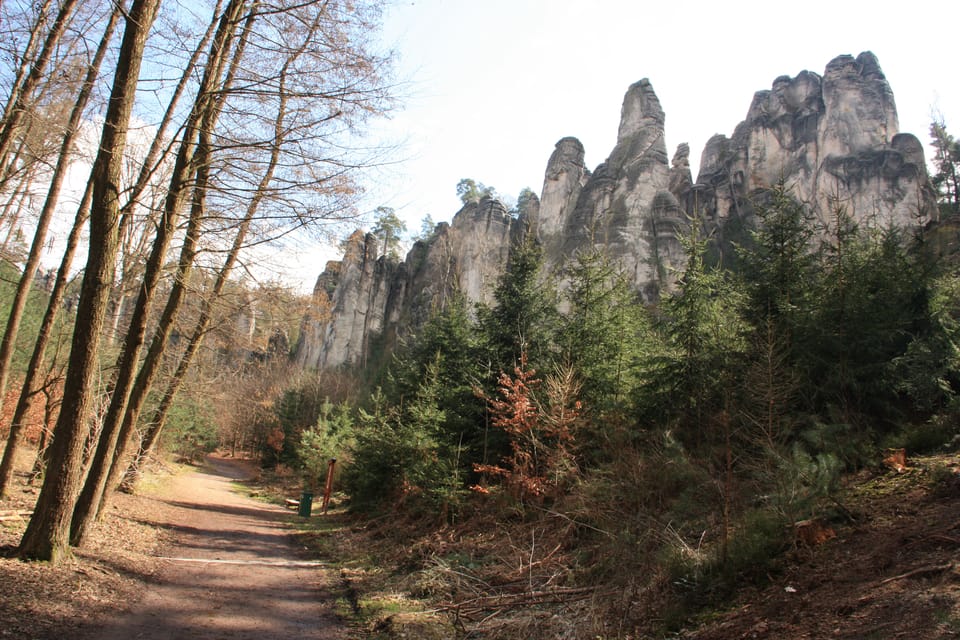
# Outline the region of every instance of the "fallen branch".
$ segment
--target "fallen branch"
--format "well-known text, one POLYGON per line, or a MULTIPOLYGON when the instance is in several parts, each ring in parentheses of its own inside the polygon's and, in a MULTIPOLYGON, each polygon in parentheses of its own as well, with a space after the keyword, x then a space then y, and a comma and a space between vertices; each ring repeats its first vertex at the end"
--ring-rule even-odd
POLYGON ((904 546, 909 547, 934 542, 945 543, 960 546, 960 539, 940 533, 935 533, 911 541, 904 546))
POLYGON ((949 562, 941 565, 930 565, 918 568, 896 576, 885 579, 879 582, 877 586, 882 585, 892 582, 923 575, 936 574, 951 570, 955 567, 954 563, 949 562))
POLYGON ((4 511, 0 511, 0 522, 5 521, 19 520, 33 515, 33 511, 29 510, 8 510, 4 511))
POLYGON ((527 505, 549 515, 561 518, 577 526, 586 528, 606 536, 611 539, 615 539, 614 535, 606 531, 593 526, 581 521, 577 520, 557 511, 543 508, 533 504, 527 505))
POLYGON ((439 612, 454 612, 458 619, 463 618, 469 619, 488 612, 495 612, 489 618, 509 609, 547 604, 563 604, 583 600, 594 596, 596 592, 591 586, 580 588, 560 588, 551 590, 515 593, 507 593, 490 596, 485 596, 440 606, 432 611, 439 612))

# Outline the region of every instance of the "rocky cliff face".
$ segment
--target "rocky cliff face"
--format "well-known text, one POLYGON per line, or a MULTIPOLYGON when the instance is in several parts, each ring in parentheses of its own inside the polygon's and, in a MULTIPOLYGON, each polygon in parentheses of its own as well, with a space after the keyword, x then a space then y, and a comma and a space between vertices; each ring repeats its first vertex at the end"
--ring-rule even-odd
POLYGON ((318 312, 305 320, 296 358, 304 366, 323 368, 363 363, 373 337, 391 339, 420 323, 456 289, 472 301, 488 302, 513 243, 524 233, 532 233, 544 246, 546 267, 557 274, 576 251, 595 245, 620 264, 648 300, 671 286, 672 267, 680 266, 684 258, 678 238, 695 214, 722 239, 729 228, 741 229, 752 214, 754 200, 781 180, 828 225, 834 206, 842 206, 858 220, 907 226, 925 223, 936 209, 920 142, 912 135, 899 133, 893 94, 874 56, 868 52, 855 57, 839 56, 828 64, 823 76, 807 71, 775 79, 771 89, 756 93, 745 118, 730 137, 715 135, 703 149, 698 179, 692 181, 688 145, 680 145, 669 164, 664 139, 665 116, 651 84, 646 78, 632 85, 625 95, 616 145, 605 162, 591 171, 585 166, 583 145, 574 137, 561 138, 547 164, 541 195, 514 219, 496 199, 465 205, 448 224, 440 224, 429 241, 417 243, 401 264, 378 255, 374 237, 357 232, 349 241, 343 260, 329 265, 316 286, 318 312))
POLYGON ((564 138, 558 142, 546 170, 539 213, 532 226, 545 249, 547 267, 555 271, 575 252, 591 245, 601 246, 651 297, 659 287, 667 267, 676 256, 676 225, 682 217, 680 204, 670 191, 671 181, 679 181, 668 164, 664 136, 664 114, 650 81, 643 79, 629 88, 624 99, 617 143, 607 160, 591 173, 583 164, 583 146, 574 138, 564 138))
POLYGON ((429 240, 416 243, 402 263, 378 254, 377 240, 370 234, 355 232, 348 241, 343 260, 329 263, 318 280, 314 293, 315 312, 304 319, 295 355, 298 364, 311 368, 333 368, 346 364, 364 364, 374 338, 391 342, 406 329, 420 324, 455 291, 460 291, 471 301, 488 302, 494 285, 504 266, 512 243, 511 239, 524 225, 509 215, 502 203, 489 197, 477 203, 466 204, 449 223, 439 223, 429 240))
POLYGON ((750 215, 752 197, 782 179, 798 199, 808 204, 825 225, 829 225, 834 206, 843 206, 855 219, 908 226, 923 222, 934 209, 934 194, 930 191, 922 147, 915 135, 898 133, 898 121, 893 94, 873 53, 865 52, 856 57, 840 55, 828 64, 823 76, 806 71, 793 78, 784 76, 776 79, 770 90, 756 92, 745 120, 738 125, 732 137, 714 136, 703 151, 698 179, 700 204, 707 219, 720 224, 750 215))

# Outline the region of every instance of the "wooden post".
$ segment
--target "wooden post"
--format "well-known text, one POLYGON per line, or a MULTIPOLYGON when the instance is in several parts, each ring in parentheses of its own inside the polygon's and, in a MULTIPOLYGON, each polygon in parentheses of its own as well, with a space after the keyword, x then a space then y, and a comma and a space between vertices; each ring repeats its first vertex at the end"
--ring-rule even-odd
POLYGON ((336 460, 335 458, 330 458, 328 465, 328 469, 322 504, 322 509, 323 513, 326 513, 331 494, 336 460))

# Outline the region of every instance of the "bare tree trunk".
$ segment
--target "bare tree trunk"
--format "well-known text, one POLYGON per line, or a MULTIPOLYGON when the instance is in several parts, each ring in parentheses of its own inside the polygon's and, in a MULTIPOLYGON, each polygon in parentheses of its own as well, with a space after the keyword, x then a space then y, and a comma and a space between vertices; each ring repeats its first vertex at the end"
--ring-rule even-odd
POLYGON ((63 301, 74 256, 81 237, 83 228, 87 220, 92 196, 92 182, 87 185, 73 226, 70 233, 58 273, 34 347, 11 423, 9 435, 0 467, 0 496, 4 495, 12 475, 13 457, 20 442, 24 420, 30 409, 35 392, 36 382, 41 373, 47 346, 52 335, 54 324, 63 301))
POLYGON ((119 279, 122 285, 114 303, 110 321, 109 341, 114 344, 119 340, 121 333, 121 319, 129 291, 138 290, 134 283, 143 276, 132 268, 146 252, 143 235, 136 244, 133 239, 135 214, 141 198, 151 179, 170 154, 176 140, 176 135, 168 141, 167 132, 173 122, 176 110, 184 93, 193 80, 200 57, 207 48, 218 24, 216 16, 220 15, 224 0, 217 0, 207 29, 195 48, 176 86, 141 166, 137 177, 130 189, 129 198, 121 211, 120 235, 123 246, 122 273, 119 279))
MULTIPOLYGON (((117 7, 111 15, 93 60, 89 66, 83 84, 71 111, 56 166, 53 173, 44 205, 38 219, 30 251, 14 296, 3 337, 0 341, 0 415, 2 415, 4 398, 8 382, 15 344, 23 314, 45 243, 49 227, 71 159, 72 149, 77 136, 82 115, 88 102, 102 62, 121 12, 117 7)), ((0 470, 0 496, 5 484, 2 470, 0 470)))
POLYGON ((50 464, 32 517, 21 541, 19 554, 22 558, 58 561, 69 555, 69 533, 73 510, 82 480, 81 464, 91 395, 91 384, 96 370, 105 310, 113 280, 116 256, 121 172, 127 133, 147 37, 159 7, 160 0, 134 0, 126 19, 126 25, 98 152, 91 175, 93 186, 93 205, 91 210, 89 251, 80 296, 69 365, 66 375, 63 400, 50 450, 50 464))
MULTIPOLYGON (((144 272, 144 277, 118 364, 113 393, 90 470, 74 511, 71 532, 71 544, 80 545, 90 525, 97 516, 116 451, 147 330, 149 311, 162 271, 164 260, 176 229, 179 211, 190 188, 191 177, 196 176, 193 188, 194 198, 184 249, 197 243, 203 214, 202 200, 197 204, 197 194, 205 191, 210 163, 210 138, 225 97, 223 73, 229 59, 246 0, 231 0, 222 16, 193 108, 188 120, 167 194, 162 221, 144 272)), ((174 319, 163 317, 157 333, 169 335, 174 319)), ((195 250, 191 250, 188 264, 192 266, 195 250)), ((189 278, 189 266, 185 274, 189 278)))
MULTIPOLYGON (((280 100, 274 124, 273 150, 267 167, 241 221, 232 245, 218 274, 211 293, 203 299, 199 316, 187 347, 152 419, 140 442, 136 453, 120 479, 120 488, 125 491, 132 491, 143 463, 152 450, 163 428, 168 412, 210 325, 214 303, 219 299, 243 248, 251 225, 272 181, 280 156, 280 151, 285 139, 285 124, 287 113, 286 75, 290 66, 302 52, 302 48, 287 61, 280 75, 280 100)), ((129 424, 124 425, 131 431, 137 419, 152 378, 160 363, 159 353, 155 355, 152 348, 140 374, 150 376, 145 380, 138 379, 138 402, 129 409, 129 424)), ((110 488, 119 474, 119 457, 115 462, 115 470, 111 475, 110 488)), ((236 451, 236 437, 232 445, 236 451)))
MULTIPOLYGON (((111 463, 106 484, 100 498, 99 510, 102 514, 110 492, 118 484, 123 468, 122 464, 131 445, 132 436, 147 396, 161 363, 177 316, 187 291, 187 287, 195 258, 201 223, 205 212, 205 202, 212 148, 210 141, 211 128, 203 127, 198 148, 198 164, 200 168, 193 194, 191 216, 172 289, 158 324, 158 328, 134 385, 129 405, 121 427, 118 446, 111 463)), ((251 11, 246 19, 242 35, 224 86, 228 88, 232 85, 234 74, 241 59, 257 13, 251 11)))

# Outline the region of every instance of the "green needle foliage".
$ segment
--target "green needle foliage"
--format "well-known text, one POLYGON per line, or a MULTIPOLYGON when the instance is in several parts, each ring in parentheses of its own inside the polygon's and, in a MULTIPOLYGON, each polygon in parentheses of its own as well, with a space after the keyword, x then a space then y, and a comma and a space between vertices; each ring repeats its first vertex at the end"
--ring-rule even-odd
POLYGON ((320 414, 315 425, 306 429, 300 433, 299 445, 297 449, 297 455, 304 478, 305 487, 315 489, 323 484, 330 459, 345 462, 344 457, 353 445, 355 436, 353 426, 352 408, 346 404, 334 405, 326 399, 320 407, 320 414))
POLYGON ((493 293, 494 303, 491 307, 482 307, 477 311, 480 330, 489 351, 494 376, 503 371, 511 371, 519 362, 521 353, 525 353, 531 367, 540 370, 547 370, 552 363, 553 329, 556 324, 556 297, 552 286, 545 282, 541 270, 543 259, 543 250, 533 237, 528 235, 524 240, 513 246, 504 271, 498 281, 493 293))
POLYGON ((569 308, 561 319, 558 340, 563 360, 567 362, 576 370, 582 386, 581 399, 592 414, 598 416, 610 411, 621 410, 636 384, 634 372, 643 337, 644 315, 637 293, 632 290, 624 274, 600 250, 593 249, 578 253, 565 274, 569 284, 563 294, 569 308))
POLYGON ((461 494, 465 491, 459 466, 460 446, 443 439, 443 425, 446 415, 439 403, 441 383, 438 373, 438 367, 435 363, 427 367, 424 378, 414 394, 404 405, 390 404, 381 392, 373 394, 371 411, 360 410, 354 445, 350 453, 353 462, 344 473, 344 483, 357 509, 371 509, 387 504, 442 514, 446 517, 456 512, 461 494))
POLYGON ((744 298, 729 272, 706 265, 707 241, 698 234, 698 224, 694 224, 690 235, 682 240, 688 256, 686 267, 679 279, 676 291, 663 300, 660 306, 660 325, 661 349, 648 360, 646 378, 641 400, 663 425, 673 425, 677 436, 687 446, 703 441, 715 416, 723 410, 731 395, 739 392, 736 382, 743 367, 747 326, 742 317, 744 298))

